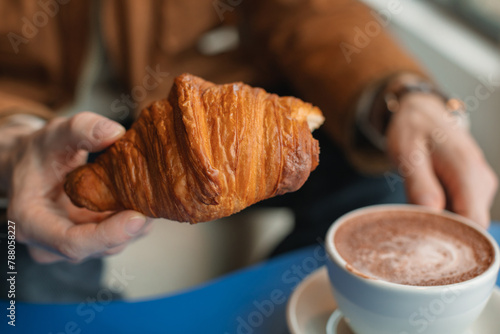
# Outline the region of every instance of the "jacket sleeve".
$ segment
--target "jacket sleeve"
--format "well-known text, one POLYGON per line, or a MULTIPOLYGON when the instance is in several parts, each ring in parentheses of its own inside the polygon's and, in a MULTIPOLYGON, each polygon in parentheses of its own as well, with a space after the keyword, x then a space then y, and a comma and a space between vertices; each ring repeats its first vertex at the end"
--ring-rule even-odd
POLYGON ((380 172, 388 167, 386 159, 380 152, 376 153, 358 149, 355 140, 355 108, 358 98, 364 89, 399 72, 411 72, 426 76, 418 64, 399 47, 385 29, 391 16, 399 14, 403 5, 388 7, 381 16, 357 0, 262 0, 253 2, 246 11, 249 16, 246 21, 248 26, 246 30, 257 47, 266 53, 301 97, 315 104, 321 108, 326 117, 325 128, 333 138, 344 150, 352 163, 362 171, 380 172))
POLYGON ((86 37, 88 25, 88 12, 86 4, 80 2, 59 4, 57 1, 50 5, 24 0, 4 0, 0 4, 0 118, 17 113, 31 114, 46 119, 53 117, 56 111, 72 100, 75 90, 78 75, 81 68, 82 60, 85 56, 86 37))
POLYGON ((11 115, 20 113, 33 115, 47 120, 54 116, 53 112, 44 104, 36 101, 36 100, 25 95, 18 95, 2 91, 0 86, 0 121, 6 117, 11 115))

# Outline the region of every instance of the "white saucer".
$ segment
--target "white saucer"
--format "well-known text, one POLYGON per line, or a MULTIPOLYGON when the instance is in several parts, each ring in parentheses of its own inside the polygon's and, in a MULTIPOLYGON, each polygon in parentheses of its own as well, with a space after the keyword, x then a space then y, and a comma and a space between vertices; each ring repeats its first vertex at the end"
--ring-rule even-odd
MULTIPOLYGON (((289 299, 287 307, 287 322, 289 330, 293 334, 325 334, 328 320, 337 307, 336 303, 331 293, 328 274, 325 266, 318 269, 305 278, 296 288, 289 299)), ((489 301, 478 320, 474 323, 470 331, 473 334, 500 334, 500 321, 498 321, 500 313, 500 289, 496 287, 489 301)), ((342 318, 331 319, 330 323, 337 326, 336 334, 352 334, 352 333, 342 318)))

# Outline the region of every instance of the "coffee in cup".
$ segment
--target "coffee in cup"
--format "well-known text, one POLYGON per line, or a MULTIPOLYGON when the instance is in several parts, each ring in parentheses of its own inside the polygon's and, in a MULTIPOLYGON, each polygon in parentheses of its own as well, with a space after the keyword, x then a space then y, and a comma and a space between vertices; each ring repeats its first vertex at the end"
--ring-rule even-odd
POLYGON ((478 225, 463 217, 449 212, 440 212, 416 205, 380 205, 359 209, 342 216, 329 228, 325 241, 328 256, 327 267, 333 293, 339 308, 355 334, 437 334, 448 333, 459 334, 466 333, 467 329, 481 313, 494 288, 500 264, 499 248, 494 239, 478 225))
POLYGON ((431 286, 453 284, 471 279, 479 275, 488 269, 494 260, 494 248, 482 234, 470 226, 463 224, 457 224, 453 219, 429 213, 405 211, 390 215, 385 212, 376 212, 369 215, 358 216, 347 224, 343 224, 337 231, 334 237, 334 243, 341 257, 346 260, 348 269, 360 275, 372 278, 400 284, 423 286, 431 286))

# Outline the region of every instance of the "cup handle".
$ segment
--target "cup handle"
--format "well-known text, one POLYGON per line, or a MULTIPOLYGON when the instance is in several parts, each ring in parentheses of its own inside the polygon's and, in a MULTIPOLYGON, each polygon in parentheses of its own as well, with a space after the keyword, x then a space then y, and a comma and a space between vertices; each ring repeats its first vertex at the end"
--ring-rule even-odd
POLYGON ((326 327, 326 333, 329 334, 344 334, 338 332, 337 329, 340 322, 343 318, 343 316, 342 312, 338 309, 336 309, 329 318, 326 327))

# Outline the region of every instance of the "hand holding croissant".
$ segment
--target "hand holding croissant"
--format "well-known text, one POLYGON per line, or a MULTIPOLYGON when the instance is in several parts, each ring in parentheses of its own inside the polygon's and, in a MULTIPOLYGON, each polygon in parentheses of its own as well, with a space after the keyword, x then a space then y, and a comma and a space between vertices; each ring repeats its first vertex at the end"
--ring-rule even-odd
POLYGON ((189 74, 183 74, 175 79, 174 85, 167 100, 157 101, 143 111, 130 130, 92 163, 80 167, 68 174, 64 189, 74 204, 95 211, 122 210, 126 209, 135 210, 152 217, 161 217, 178 221, 199 222, 212 220, 233 214, 261 200, 299 189, 319 163, 319 144, 310 133, 322 124, 324 119, 319 109, 296 98, 290 97, 281 97, 241 83, 216 85, 189 74))

